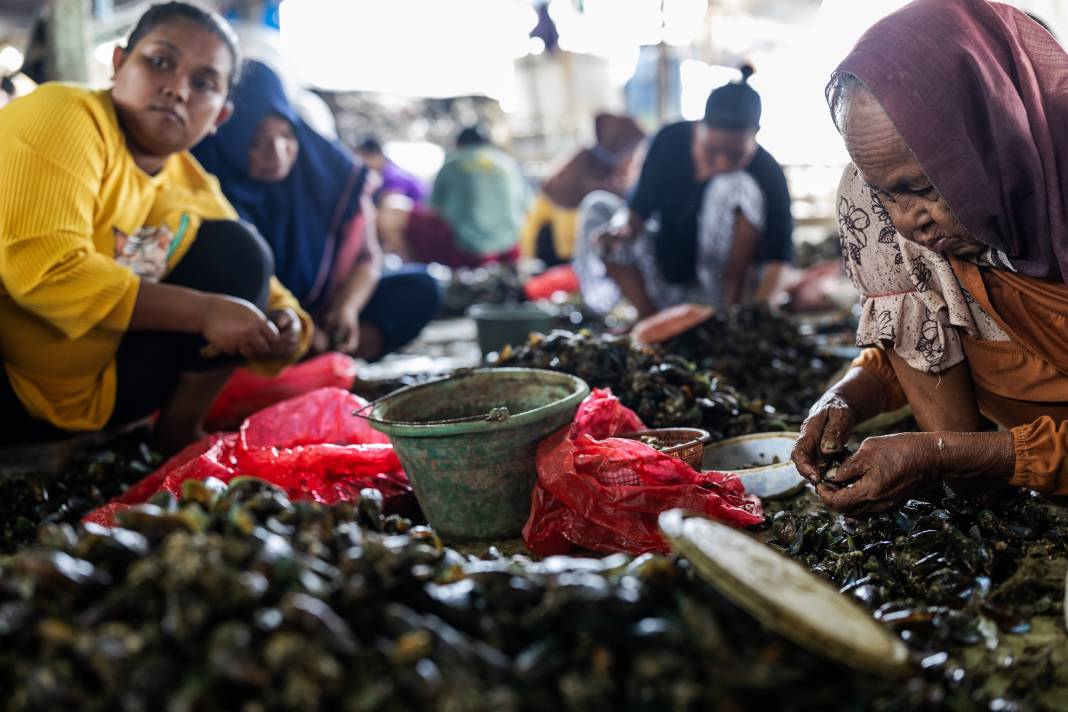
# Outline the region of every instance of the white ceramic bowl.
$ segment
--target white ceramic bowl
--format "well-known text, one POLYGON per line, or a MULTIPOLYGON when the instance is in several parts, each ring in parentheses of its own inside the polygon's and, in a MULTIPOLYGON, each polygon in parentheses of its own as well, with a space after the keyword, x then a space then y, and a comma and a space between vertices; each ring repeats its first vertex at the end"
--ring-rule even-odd
POLYGON ((749 493, 754 494, 763 499, 772 499, 790 496, 801 489, 806 481, 799 474, 790 457, 792 449, 797 438, 797 433, 772 432, 747 435, 725 440, 705 446, 702 469, 732 472, 738 475, 749 493))

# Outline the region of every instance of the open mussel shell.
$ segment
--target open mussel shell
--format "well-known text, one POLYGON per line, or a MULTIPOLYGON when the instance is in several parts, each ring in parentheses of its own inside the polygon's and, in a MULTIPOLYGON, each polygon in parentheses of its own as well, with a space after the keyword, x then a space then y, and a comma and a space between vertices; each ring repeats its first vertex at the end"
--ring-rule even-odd
POLYGON ((885 677, 904 677, 910 673, 907 650, 901 641, 873 619, 870 613, 798 563, 742 532, 720 523, 673 509, 660 514, 659 526, 674 551, 692 563, 699 576, 768 628, 807 650, 853 668, 885 677))

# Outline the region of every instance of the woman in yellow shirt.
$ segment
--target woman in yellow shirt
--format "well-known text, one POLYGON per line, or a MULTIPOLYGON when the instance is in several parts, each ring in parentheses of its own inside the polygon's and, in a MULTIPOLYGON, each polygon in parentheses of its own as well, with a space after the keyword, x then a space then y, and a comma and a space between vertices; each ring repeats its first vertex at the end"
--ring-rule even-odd
POLYGON ((155 428, 156 446, 171 451, 197 437, 204 413, 239 359, 254 359, 261 370, 276 371, 305 352, 312 326, 293 298, 273 278, 273 262, 263 239, 241 224, 213 178, 186 151, 224 122, 233 111, 228 98, 241 63, 233 30, 218 16, 183 2, 155 5, 138 22, 125 46, 115 50, 113 87, 103 92, 50 83, 5 107, 0 114, 0 352, 5 370, 0 376, 0 443, 26 442, 133 421, 159 410, 155 428))

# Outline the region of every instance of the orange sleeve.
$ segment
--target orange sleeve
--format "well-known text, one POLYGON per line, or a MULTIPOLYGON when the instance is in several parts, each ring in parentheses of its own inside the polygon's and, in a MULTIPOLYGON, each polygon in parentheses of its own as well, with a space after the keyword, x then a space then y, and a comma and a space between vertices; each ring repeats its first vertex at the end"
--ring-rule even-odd
POLYGON ((863 350, 861 354, 851 363, 851 367, 857 367, 865 369, 877 377, 883 384, 886 395, 886 403, 884 407, 884 412, 894 411, 908 404, 908 400, 898 380, 893 367, 883 348, 870 347, 863 350))
POLYGON ((1011 428, 1016 458, 1015 470, 1010 484, 1056 495, 1068 494, 1068 421, 1057 422, 1048 416, 1042 416, 1031 423, 1011 428))

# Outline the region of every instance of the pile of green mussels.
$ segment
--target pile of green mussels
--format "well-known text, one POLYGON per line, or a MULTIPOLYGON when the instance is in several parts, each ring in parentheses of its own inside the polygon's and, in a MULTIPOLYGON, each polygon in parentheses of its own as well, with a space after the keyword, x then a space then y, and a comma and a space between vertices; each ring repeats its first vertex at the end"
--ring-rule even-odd
POLYGON ((830 380, 846 361, 823 352, 812 334, 801 325, 795 317, 760 306, 745 305, 718 310, 708 320, 663 344, 664 351, 681 356, 701 368, 721 374, 729 383, 758 405, 769 405, 791 422, 799 424, 812 404, 822 395, 830 380))
POLYGON ((917 672, 905 682, 880 681, 824 660, 771 633, 700 579, 687 561, 660 556, 590 558, 553 557, 537 562, 521 556, 465 556, 445 547, 433 531, 396 515, 384 516, 378 491, 364 490, 358 506, 290 502, 281 491, 259 480, 239 477, 230 483, 187 481, 180 502, 166 494, 122 514, 118 529, 55 523, 43 526, 36 544, 0 559, 0 685, 8 708, 162 709, 526 710, 951 709, 1059 709, 1068 684, 1062 603, 1068 527, 1064 513, 1026 495, 908 502, 900 511, 863 522, 790 508, 775 514, 763 535, 863 604, 907 643, 917 672))
POLYGON ((889 513, 854 521, 826 511, 777 511, 769 521, 771 542, 872 611, 874 616, 902 637, 926 675, 939 680, 964 708, 985 699, 992 709, 1068 709, 1068 644, 1064 616, 1065 580, 1068 569, 1068 510, 1025 491, 998 489, 967 499, 937 488, 889 513))
POLYGON ((593 388, 610 388, 623 404, 635 411, 648 427, 701 427, 710 432, 714 440, 784 427, 773 410, 753 403, 715 374, 697 369, 686 359, 668 353, 657 347, 635 345, 628 336, 596 335, 584 330, 577 332, 557 330, 547 335, 533 334, 525 344, 515 349, 506 347, 494 365, 540 368, 564 372, 580 377, 593 388))
POLYGON ((715 439, 798 426, 845 360, 823 353, 815 338, 794 318, 757 305, 722 309, 700 325, 658 346, 635 346, 628 337, 558 330, 547 335, 535 334, 519 348, 506 348, 494 365, 545 368, 566 372, 586 380, 593 387, 609 387, 651 427, 704 427, 715 439))
POLYGON ((514 268, 500 263, 476 268, 457 268, 452 270, 450 275, 443 285, 443 301, 439 316, 443 318, 452 318, 464 316, 468 307, 477 304, 503 304, 520 302, 525 300, 522 283, 514 268))
POLYGON ((10 709, 185 710, 564 710, 851 709, 914 706, 931 695, 924 685, 893 686, 826 663, 765 630, 695 576, 687 562, 659 556, 591 558, 554 557, 536 563, 522 557, 466 557, 444 547, 433 531, 395 516, 383 517, 376 491, 366 491, 358 506, 290 502, 280 491, 259 480, 240 477, 227 486, 218 481, 186 482, 181 502, 166 495, 122 514, 120 529, 47 525, 37 545, 0 560, 0 688, 10 709))
POLYGON ((13 552, 20 546, 35 541, 39 525, 60 522, 77 523, 85 514, 124 492, 126 488, 158 468, 163 459, 145 444, 148 433, 144 430, 134 430, 111 440, 105 445, 81 452, 59 473, 25 472, 0 477, 0 554, 13 552))

